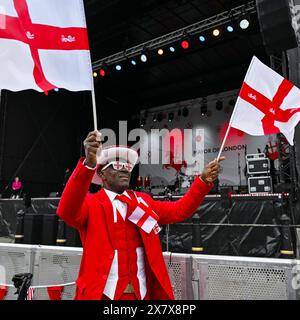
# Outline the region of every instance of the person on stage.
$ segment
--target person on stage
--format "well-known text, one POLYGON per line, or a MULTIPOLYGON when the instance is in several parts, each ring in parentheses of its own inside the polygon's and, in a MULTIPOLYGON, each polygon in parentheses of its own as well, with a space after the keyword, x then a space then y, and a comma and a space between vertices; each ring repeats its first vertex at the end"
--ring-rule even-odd
POLYGON ((18 199, 20 198, 23 186, 21 181, 20 181, 19 177, 15 177, 15 178, 12 184, 11 189, 12 190, 11 197, 13 199, 18 199))
MULTIPOLYGON (((138 153, 129 147, 117 146, 102 148, 98 132, 94 131, 88 134, 84 142, 85 152, 85 158, 80 159, 63 192, 57 211, 58 216, 68 224, 80 231, 83 248, 83 254, 79 274, 76 283, 76 290, 75 299, 90 300, 170 300, 174 298, 170 281, 163 256, 159 237, 160 225, 175 223, 182 221, 193 215, 211 188, 219 173, 219 162, 215 160, 207 165, 201 175, 197 177, 186 194, 179 200, 174 202, 153 200, 148 194, 129 190, 131 172, 138 160, 138 153), (100 191, 94 194, 87 192, 91 182, 103 185, 100 191)), ((219 161, 224 160, 222 156, 219 161)))

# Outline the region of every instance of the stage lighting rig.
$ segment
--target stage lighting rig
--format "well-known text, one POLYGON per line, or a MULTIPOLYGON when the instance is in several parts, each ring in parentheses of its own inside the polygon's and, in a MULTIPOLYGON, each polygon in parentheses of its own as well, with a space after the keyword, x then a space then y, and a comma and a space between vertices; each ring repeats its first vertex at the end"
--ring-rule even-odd
POLYGON ((158 54, 158 55, 162 56, 164 53, 164 51, 161 47, 160 50, 159 48, 157 52, 158 54))
POLYGON ((203 116, 207 114, 207 98, 203 98, 201 106, 201 115, 203 116))
POLYGON ((220 34, 221 33, 219 28, 217 28, 213 30, 213 36, 218 37, 220 34))
POLYGON ((99 74, 101 77, 105 77, 107 73, 107 65, 105 64, 103 64, 99 70, 99 74))
POLYGON ((232 25, 228 25, 226 29, 228 29, 226 30, 231 33, 235 30, 234 29, 232 25))
MULTIPOLYGON (((205 41, 204 33, 224 25, 231 24, 233 20, 238 20, 242 17, 248 17, 248 20, 242 22, 241 27, 245 28, 250 26, 250 15, 257 12, 255 1, 251 0, 244 4, 230 9, 218 14, 194 23, 185 27, 153 39, 135 46, 98 60, 93 63, 93 70, 99 70, 105 62, 108 66, 117 64, 124 61, 138 57, 144 62, 147 62, 148 58, 148 54, 142 51, 146 48, 150 51, 167 47, 170 52, 175 52, 174 44, 179 42, 184 49, 188 49, 191 44, 190 39, 185 39, 186 35, 190 37, 197 36, 201 42, 205 41)), ((220 28, 218 32, 222 32, 220 28)), ((218 36, 216 31, 215 31, 217 37, 218 36)))
POLYGON ((144 127, 146 123, 146 119, 144 118, 142 118, 140 124, 141 127, 144 127))
POLYGON ((246 30, 250 25, 250 21, 249 17, 244 16, 242 17, 241 17, 239 21, 239 25, 242 30, 246 30))
POLYGON ((174 114, 175 113, 171 112, 168 114, 168 121, 171 122, 174 120, 174 114))
POLYGON ((199 41, 201 42, 205 42, 206 40, 205 36, 201 35, 199 37, 199 41))
POLYGON ((140 60, 144 63, 146 63, 148 60, 148 50, 145 48, 144 48, 141 53, 140 58, 140 60))

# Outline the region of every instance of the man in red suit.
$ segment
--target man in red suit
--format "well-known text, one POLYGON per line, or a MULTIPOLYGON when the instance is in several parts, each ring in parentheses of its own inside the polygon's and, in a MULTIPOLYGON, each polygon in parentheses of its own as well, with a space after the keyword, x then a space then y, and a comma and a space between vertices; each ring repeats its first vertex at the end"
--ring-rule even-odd
POLYGON ((117 146, 102 149, 98 131, 89 133, 84 143, 86 157, 81 159, 70 178, 62 195, 57 211, 58 216, 71 226, 79 231, 83 246, 83 254, 78 278, 76 282, 76 292, 75 299, 93 300, 108 299, 115 300, 174 299, 171 284, 163 257, 160 241, 158 234, 161 225, 174 223, 182 221, 193 215, 213 185, 212 182, 217 178, 219 170, 219 162, 214 161, 207 165, 200 177, 197 177, 187 193, 177 202, 155 201, 147 194, 128 190, 131 172, 138 159, 137 152, 130 148, 117 146), (92 181, 96 183, 101 183, 103 187, 98 193, 92 194, 87 192, 92 181))

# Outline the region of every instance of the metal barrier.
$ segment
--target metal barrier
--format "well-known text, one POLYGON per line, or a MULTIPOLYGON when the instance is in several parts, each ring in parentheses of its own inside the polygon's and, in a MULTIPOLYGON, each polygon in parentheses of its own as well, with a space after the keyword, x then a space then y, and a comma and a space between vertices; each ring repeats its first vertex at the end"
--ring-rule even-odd
POLYGON ((297 275, 293 274, 296 270, 295 266, 300 266, 300 260, 258 258, 218 256, 210 256, 205 255, 193 257, 194 281, 198 281, 198 292, 195 292, 195 299, 204 300, 295 300, 300 298, 297 295, 297 288, 299 296, 299 288, 293 287, 293 278, 297 275))
MULTIPOLYGON (((299 281, 300 275, 300 261, 287 259, 256 258, 183 254, 173 254, 167 251, 164 256, 176 300, 285 300, 300 300, 300 285, 299 281)), ((64 285, 62 300, 72 300, 75 293, 75 281, 77 277, 83 248, 8 244, 0 244, 0 264, 6 269, 6 284, 10 286, 5 300, 17 300, 11 279, 14 274, 28 272, 33 273, 32 287, 35 288, 34 300, 49 300, 47 287, 58 285, 64 285)))

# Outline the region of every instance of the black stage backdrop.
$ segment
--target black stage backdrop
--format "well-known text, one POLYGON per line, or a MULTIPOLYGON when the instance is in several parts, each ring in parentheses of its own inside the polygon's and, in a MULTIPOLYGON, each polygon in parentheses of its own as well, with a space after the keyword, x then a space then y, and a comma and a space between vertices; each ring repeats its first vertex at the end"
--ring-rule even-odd
MULTIPOLYGON (((24 192, 29 193, 31 197, 48 197, 50 192, 60 191, 66 168, 74 169, 79 158, 83 152, 83 141, 88 133, 94 130, 90 92, 71 92, 64 90, 49 92, 48 96, 31 90, 16 93, 2 90, 0 109, 0 193, 3 198, 9 197, 11 183, 15 176, 19 176, 24 185, 24 192)), ((131 114, 135 112, 134 106, 129 102, 120 102, 110 99, 104 94, 105 90, 98 88, 97 92, 98 128, 109 128, 118 133, 119 120, 129 120, 128 126, 135 126, 135 121, 131 122, 131 114)))
POLYGON ((24 192, 32 196, 43 197, 48 196, 50 192, 58 191, 63 181, 66 168, 73 168, 81 153, 81 139, 87 131, 87 123, 90 109, 88 96, 86 92, 76 93, 66 92, 49 92, 49 96, 32 91, 26 91, 14 93, 3 90, 1 102, 1 120, 0 127, 1 131, 0 148, 0 192, 3 197, 9 197, 11 183, 15 176, 19 176, 24 186, 24 192))

